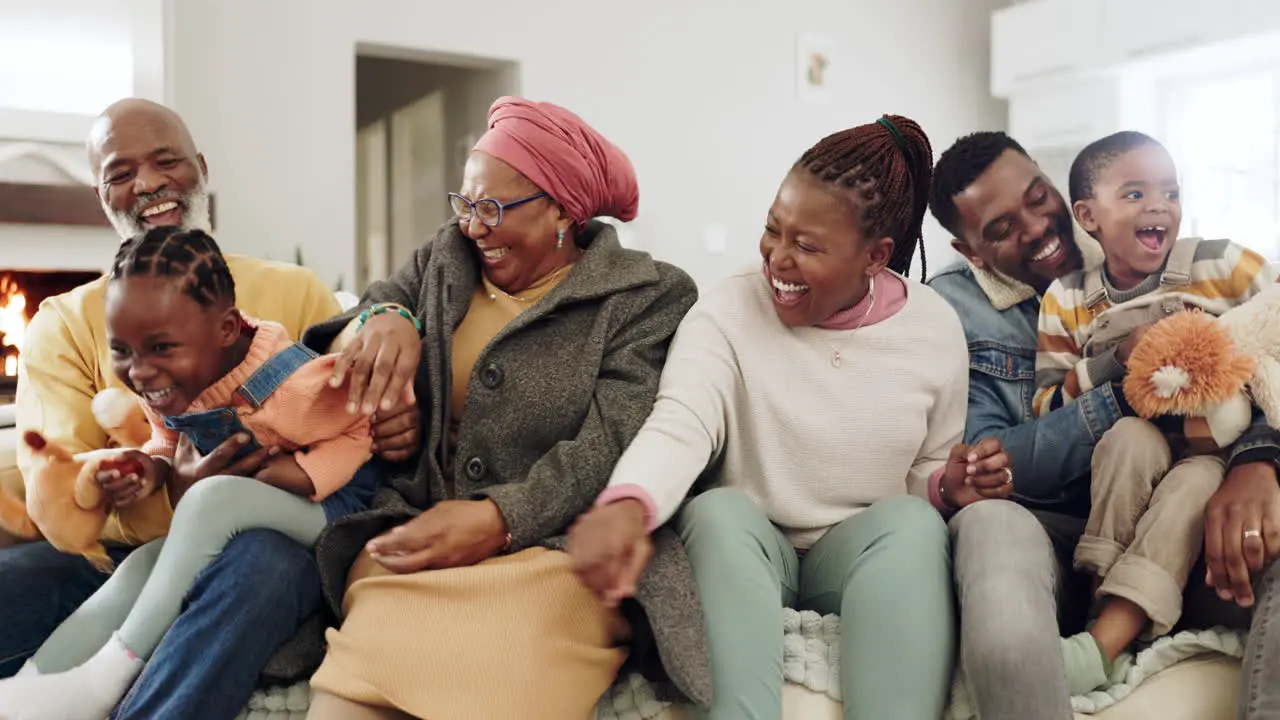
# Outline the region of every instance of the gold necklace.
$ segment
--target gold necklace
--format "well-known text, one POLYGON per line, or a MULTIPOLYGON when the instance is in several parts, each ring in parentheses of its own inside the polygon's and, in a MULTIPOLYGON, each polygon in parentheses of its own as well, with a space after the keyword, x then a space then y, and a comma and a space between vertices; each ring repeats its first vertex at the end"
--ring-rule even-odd
MULTIPOLYGON (((871 314, 875 306, 876 299, 875 286, 875 277, 873 276, 871 280, 869 292, 870 298, 867 310, 866 310, 856 326, 850 331, 850 335, 857 332, 864 324, 871 314)), ((837 346, 829 342, 827 344, 832 348, 833 354, 830 362, 834 368, 839 369, 843 363, 842 354, 837 346)))
MULTIPOLYGON (((524 290, 536 290, 552 282, 569 269, 572 265, 566 265, 547 275, 536 283, 524 290)), ((488 296, 490 300, 496 301, 499 293, 505 297, 520 303, 529 303, 538 298, 522 298, 516 295, 508 293, 490 282, 490 286, 498 292, 489 292, 488 296)))

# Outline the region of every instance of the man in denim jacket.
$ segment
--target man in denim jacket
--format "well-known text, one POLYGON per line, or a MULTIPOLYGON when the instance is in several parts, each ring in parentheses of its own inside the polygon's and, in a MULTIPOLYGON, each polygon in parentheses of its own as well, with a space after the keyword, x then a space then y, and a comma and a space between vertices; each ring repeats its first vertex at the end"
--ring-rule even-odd
MULTIPOLYGON (((1088 601, 1087 589, 1071 571, 1071 557, 1088 513, 1091 458, 1096 441, 1121 417, 1132 414, 1118 383, 1097 386, 1070 404, 1033 420, 1034 369, 1040 295, 1054 279, 1101 261, 1101 251, 1089 236, 1075 232, 1070 211, 1062 196, 1020 145, 1003 133, 977 133, 961 139, 942 155, 936 167, 931 210, 967 261, 941 271, 928 283, 955 306, 966 332, 971 364, 966 443, 998 437, 1011 459, 1015 488, 1012 501, 984 500, 960 509, 951 522, 957 590, 962 610, 962 664, 978 715, 985 720, 1069 720, 1072 715, 1060 648, 1058 618, 1073 632, 1088 601)), ((1222 624, 1245 628, 1255 614, 1245 658, 1240 717, 1249 720, 1280 717, 1280 563, 1268 565, 1280 552, 1280 490, 1276 473, 1280 436, 1256 412, 1254 425, 1232 449, 1227 478, 1207 508, 1205 558, 1214 587, 1207 586, 1203 570, 1193 571, 1184 616, 1193 627, 1222 624), (1247 528, 1262 528, 1263 538, 1242 538, 1247 528)))

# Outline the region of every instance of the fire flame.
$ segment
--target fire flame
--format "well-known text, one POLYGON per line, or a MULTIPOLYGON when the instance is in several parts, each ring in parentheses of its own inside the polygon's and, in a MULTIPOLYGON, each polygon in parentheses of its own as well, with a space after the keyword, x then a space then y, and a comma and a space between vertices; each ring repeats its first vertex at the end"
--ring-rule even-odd
MULTIPOLYGON (((26 297, 17 283, 9 276, 0 276, 0 334, 3 334, 3 345, 21 351, 27 322, 26 313, 26 297)), ((6 353, 4 359, 4 376, 13 377, 17 375, 17 354, 6 353)))

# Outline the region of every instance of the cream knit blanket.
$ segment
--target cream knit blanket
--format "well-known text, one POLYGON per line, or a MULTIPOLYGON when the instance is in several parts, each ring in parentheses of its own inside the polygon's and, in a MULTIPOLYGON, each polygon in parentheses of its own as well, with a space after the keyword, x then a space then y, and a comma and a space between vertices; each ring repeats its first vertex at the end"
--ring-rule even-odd
MULTIPOLYGON (((1191 657, 1207 653, 1217 653, 1237 658, 1243 657, 1246 633, 1220 628, 1199 631, 1185 631, 1158 639, 1137 653, 1132 664, 1118 668, 1109 686, 1087 695, 1072 697, 1072 707, 1078 713, 1095 714, 1122 700, 1153 675, 1191 657)), ((839 618, 835 615, 820 616, 816 613, 786 609, 784 613, 784 673, 786 681, 826 695, 836 702, 840 701, 839 672, 839 618)), ((658 700, 651 685, 641 676, 633 674, 619 679, 600 701, 595 720, 654 720, 667 709, 668 704, 658 700)), ((257 690, 237 720, 304 720, 310 703, 310 690, 305 682, 291 686, 257 690)), ((958 667, 954 677, 947 720, 972 720, 976 718, 962 672, 958 667)))

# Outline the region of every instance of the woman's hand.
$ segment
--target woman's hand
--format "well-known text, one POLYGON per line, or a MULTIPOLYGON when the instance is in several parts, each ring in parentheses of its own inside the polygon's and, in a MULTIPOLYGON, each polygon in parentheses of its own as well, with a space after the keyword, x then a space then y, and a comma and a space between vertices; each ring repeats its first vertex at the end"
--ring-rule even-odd
POLYGON ((952 449, 940 483, 943 497, 958 509, 984 499, 1006 499, 1013 491, 1013 478, 1008 456, 1004 451, 1001 442, 994 438, 986 438, 975 445, 957 444, 952 449))
POLYGON ((1275 466, 1265 462, 1241 464, 1228 472, 1223 483, 1207 504, 1205 519, 1205 535, 1206 583, 1215 588, 1220 598, 1247 608, 1255 603, 1251 574, 1260 572, 1280 555, 1280 493, 1275 466))
POLYGON ((398 573, 409 573, 429 569, 440 569, 472 565, 499 553, 507 545, 507 526, 498 507, 492 500, 447 500, 438 503, 417 517, 371 540, 365 547, 372 558, 386 569, 398 573))
POLYGON ((245 433, 238 433, 225 441, 206 456, 201 456, 185 434, 180 435, 169 479, 170 501, 175 507, 187 489, 196 482, 207 477, 218 475, 231 475, 245 477, 254 477, 268 459, 278 454, 279 447, 263 447, 234 462, 233 457, 250 439, 245 433))
POLYGON ((419 410, 415 403, 406 403, 385 412, 380 410, 374 414, 372 420, 373 452, 383 459, 392 462, 400 462, 411 458, 419 451, 421 444, 420 424, 421 419, 419 410))
POLYGON ((341 352, 335 364, 330 383, 330 387, 340 387, 345 380, 349 382, 348 412, 372 415, 376 410, 389 411, 398 403, 413 405, 413 381, 419 365, 421 353, 421 340, 413 323, 396 312, 383 312, 369 318, 341 352))
POLYGON ((573 562, 574 569, 583 584, 600 596, 606 606, 613 607, 635 593, 637 585, 653 554, 652 542, 645 528, 645 507, 637 500, 621 500, 591 510, 579 517, 570 530, 568 550, 573 562))
POLYGON ((95 475, 95 480, 102 489, 111 505, 116 508, 123 508, 134 504, 154 493, 160 484, 160 472, 157 461, 150 456, 136 449, 123 449, 116 458, 101 460, 95 475))

